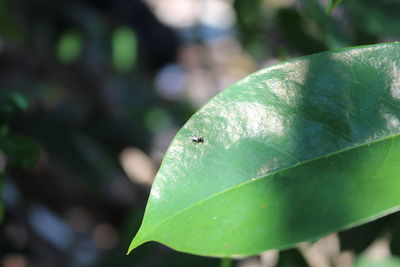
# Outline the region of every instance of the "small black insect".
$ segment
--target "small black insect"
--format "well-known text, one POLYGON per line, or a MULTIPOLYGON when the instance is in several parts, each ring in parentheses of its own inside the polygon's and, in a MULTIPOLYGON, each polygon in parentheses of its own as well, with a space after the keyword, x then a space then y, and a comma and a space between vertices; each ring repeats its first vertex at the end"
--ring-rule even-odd
POLYGON ((198 136, 194 136, 193 138, 192 136, 192 141, 196 143, 203 143, 204 141, 204 137, 198 136))

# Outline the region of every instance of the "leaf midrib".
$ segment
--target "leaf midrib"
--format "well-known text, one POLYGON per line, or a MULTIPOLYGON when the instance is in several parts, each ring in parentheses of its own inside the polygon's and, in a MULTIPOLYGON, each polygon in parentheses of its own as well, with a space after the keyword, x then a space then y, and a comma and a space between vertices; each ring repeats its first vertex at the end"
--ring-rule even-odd
MULTIPOLYGON (((247 181, 230 187, 226 189, 211 195, 208 197, 184 208, 173 214, 164 219, 149 230, 145 233, 141 235, 138 235, 138 239, 143 241, 137 243, 135 247, 140 244, 150 240, 145 240, 145 237, 155 230, 161 225, 172 219, 185 211, 202 204, 213 198, 226 193, 237 188, 241 187, 261 179, 269 177, 283 171, 289 170, 303 164, 305 164, 319 160, 325 158, 332 157, 332 156, 362 147, 381 142, 388 140, 392 138, 396 138, 400 136, 400 132, 399 134, 395 134, 383 137, 369 142, 347 147, 348 148, 341 149, 334 152, 325 154, 326 155, 316 157, 300 162, 294 164, 290 166, 276 170, 266 175, 252 178, 247 181)), ((130 248, 128 253, 133 249, 130 248)), ((133 242, 136 238, 132 242, 131 247, 132 247, 133 242)))

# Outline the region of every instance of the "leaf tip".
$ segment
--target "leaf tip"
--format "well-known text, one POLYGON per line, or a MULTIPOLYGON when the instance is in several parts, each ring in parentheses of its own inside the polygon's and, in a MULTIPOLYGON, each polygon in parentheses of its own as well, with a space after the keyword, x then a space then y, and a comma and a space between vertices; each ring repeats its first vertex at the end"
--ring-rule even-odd
POLYGON ((137 247, 142 243, 138 244, 140 243, 134 243, 133 240, 129 247, 127 252, 126 255, 128 255, 137 247))
POLYGON ((127 255, 128 255, 136 248, 142 244, 146 242, 146 240, 144 240, 140 237, 139 232, 133 239, 130 245, 126 254, 127 255))

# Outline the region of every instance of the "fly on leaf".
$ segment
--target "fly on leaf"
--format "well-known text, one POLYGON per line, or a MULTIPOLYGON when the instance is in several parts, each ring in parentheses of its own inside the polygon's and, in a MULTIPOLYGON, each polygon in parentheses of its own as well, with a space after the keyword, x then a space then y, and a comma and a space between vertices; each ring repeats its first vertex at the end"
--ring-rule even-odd
POLYGON ((203 143, 204 141, 204 137, 198 136, 194 136, 193 138, 192 136, 192 141, 196 143, 203 143))

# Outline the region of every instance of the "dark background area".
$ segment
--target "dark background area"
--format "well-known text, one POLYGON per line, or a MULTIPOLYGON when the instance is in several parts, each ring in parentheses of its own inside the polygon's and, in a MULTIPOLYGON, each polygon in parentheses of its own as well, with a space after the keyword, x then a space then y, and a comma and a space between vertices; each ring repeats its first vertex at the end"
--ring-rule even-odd
MULTIPOLYGON (((5 267, 54 266, 219 266, 220 260, 175 252, 160 244, 150 243, 143 245, 126 257, 126 251, 141 222, 153 177, 173 136, 189 117, 209 99, 230 84, 261 68, 290 58, 342 47, 395 41, 400 39, 400 1, 345 0, 336 7, 330 17, 324 10, 329 1, 305 0, 109 0, 0 0, 0 169, 4 169, 2 188, 4 212, 0 230, 0 264, 5 267)), ((400 266, 400 214, 394 214, 377 221, 326 238, 315 243, 281 252, 268 252, 259 257, 235 260, 234 264, 241 267, 262 266, 350 266, 356 262, 360 266, 375 266, 374 261, 384 266, 400 266)))

